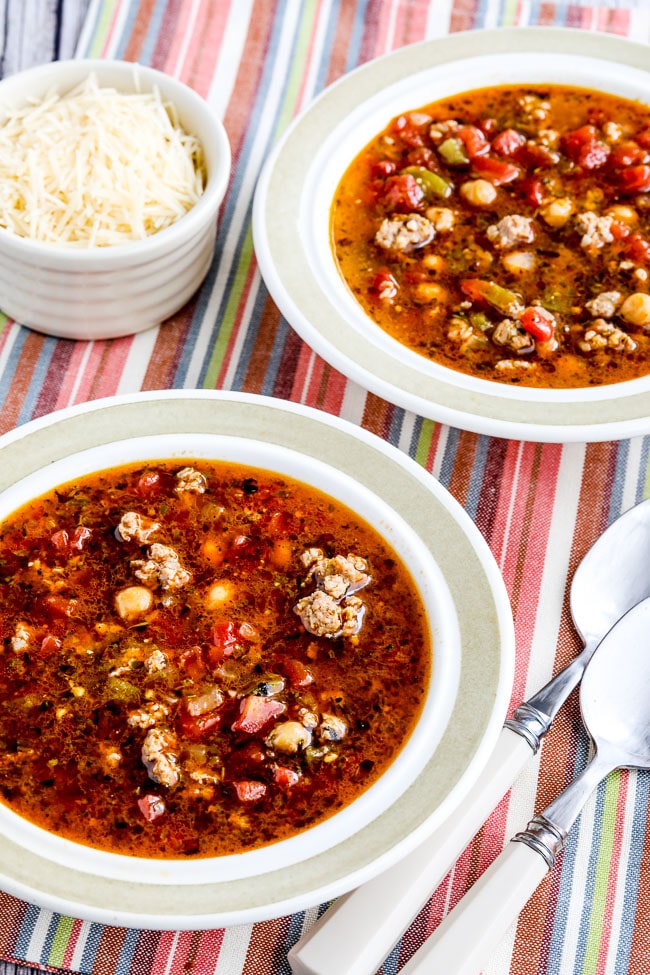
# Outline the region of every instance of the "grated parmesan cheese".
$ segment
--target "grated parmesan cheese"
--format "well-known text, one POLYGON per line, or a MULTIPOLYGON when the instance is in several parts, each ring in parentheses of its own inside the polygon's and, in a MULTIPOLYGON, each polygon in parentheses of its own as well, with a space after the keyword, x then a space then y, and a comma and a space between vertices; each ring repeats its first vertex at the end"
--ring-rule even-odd
POLYGON ((201 142, 181 129, 174 107, 162 101, 159 92, 125 94, 109 88, 101 88, 92 74, 82 84, 63 96, 54 92, 17 110, 4 110, 0 130, 0 227, 21 237, 73 247, 104 247, 144 238, 170 225, 195 205, 205 187, 205 167, 201 142))

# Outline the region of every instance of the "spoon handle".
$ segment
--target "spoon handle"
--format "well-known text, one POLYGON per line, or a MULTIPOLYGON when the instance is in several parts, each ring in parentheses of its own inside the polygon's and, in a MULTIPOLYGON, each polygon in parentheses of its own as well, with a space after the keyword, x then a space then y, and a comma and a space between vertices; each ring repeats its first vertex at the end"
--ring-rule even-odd
POLYGON ((564 845, 570 828, 599 781, 617 766, 617 759, 597 753, 579 776, 538 816, 531 821, 525 831, 516 835, 453 910, 449 912, 430 938, 419 948, 401 971, 401 975, 422 975, 433 972, 452 972, 456 975, 478 975, 549 869, 553 867, 557 855, 564 845))
POLYGON ((524 843, 510 842, 502 853, 482 875, 453 911, 449 913, 429 939, 421 946, 402 969, 399 975, 423 975, 427 973, 453 973, 457 975, 477 975, 532 895, 548 870, 545 859, 524 843))
POLYGON ((493 752, 463 805, 413 852, 380 875, 340 898, 289 951, 288 959, 294 975, 373 975, 421 909, 537 750, 559 709, 581 678, 587 661, 594 648, 592 644, 530 699, 519 706, 501 731, 493 752))
POLYGON ((505 727, 501 731, 493 752, 469 795, 455 813, 410 854, 378 876, 338 900, 291 949, 288 959, 294 975, 373 975, 430 896, 530 759, 532 752, 526 740, 505 727))

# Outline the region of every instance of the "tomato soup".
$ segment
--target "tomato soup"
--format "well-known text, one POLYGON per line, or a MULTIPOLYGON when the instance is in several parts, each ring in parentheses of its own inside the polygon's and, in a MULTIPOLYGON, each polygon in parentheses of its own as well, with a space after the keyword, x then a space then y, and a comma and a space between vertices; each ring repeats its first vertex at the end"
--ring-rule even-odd
POLYGON ((646 105, 596 91, 557 85, 515 85, 465 92, 396 117, 354 160, 339 183, 331 211, 332 248, 343 278, 369 317, 401 344, 438 363, 483 379, 537 387, 581 387, 619 382, 646 375, 650 370, 650 109, 646 105))
POLYGON ((149 858, 207 857, 242 852, 294 835, 344 808, 380 776, 404 745, 420 715, 430 676, 432 651, 426 611, 408 570, 380 533, 337 500, 290 478, 231 463, 195 460, 137 463, 79 478, 23 506, 0 525, 0 799, 21 816, 66 838, 107 851, 149 858))

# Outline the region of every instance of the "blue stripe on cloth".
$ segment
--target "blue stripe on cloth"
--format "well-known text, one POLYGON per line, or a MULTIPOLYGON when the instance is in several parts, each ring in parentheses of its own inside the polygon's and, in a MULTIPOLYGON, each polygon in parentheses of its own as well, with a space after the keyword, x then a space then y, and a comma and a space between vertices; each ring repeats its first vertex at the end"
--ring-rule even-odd
POLYGON ((41 911, 36 905, 28 904, 25 912, 15 946, 15 957, 20 958, 29 959, 29 948, 35 927, 40 917, 41 911))
POLYGON ((18 372, 17 367, 26 341, 31 333, 27 328, 18 325, 8 326, 16 330, 16 336, 11 348, 7 361, 6 366, 0 373, 0 409, 3 406, 13 384, 13 379, 18 372))
POLYGON ((486 464, 491 440, 488 437, 480 436, 477 441, 477 447, 472 468, 465 506, 472 519, 476 521, 476 516, 480 499, 486 488, 488 491, 492 489, 492 485, 483 483, 486 464))
MULTIPOLYGON (((280 91, 274 111, 273 124, 269 126, 268 138, 263 153, 256 144, 261 120, 269 115, 268 94, 272 89, 271 80, 278 68, 285 69, 285 48, 280 44, 288 2, 284 0, 279 6, 274 18, 262 74, 250 115, 250 120, 238 159, 232 187, 226 202, 217 239, 217 251, 221 250, 231 234, 236 203, 240 198, 244 176, 250 179, 249 164, 255 147, 262 161, 266 159, 278 135, 279 124, 290 78, 286 77, 280 91)), ((238 231, 228 279, 224 289, 224 296, 219 306, 212 338, 216 338, 224 312, 240 267, 241 258, 250 230, 252 202, 242 217, 241 227, 238 231)), ((176 379, 177 384, 186 370, 202 324, 199 315, 195 314, 176 379)), ((203 363, 198 384, 204 387, 211 366, 209 354, 203 363)), ((295 48, 297 32, 300 24, 297 20, 290 48, 295 48)), ((208 287, 202 290, 209 292, 214 281, 208 278, 208 287)), ((214 276, 218 267, 214 265, 209 275, 214 276)))
POLYGON ((650 776, 631 772, 636 778, 634 806, 622 909, 620 919, 620 930, 615 965, 615 972, 625 973, 629 972, 629 961, 632 946, 639 889, 641 863, 643 855, 647 823, 648 805, 650 801, 650 776))
POLYGON ((128 929, 125 932, 121 952, 115 968, 115 975, 130 975, 131 971, 131 965, 136 948, 140 932, 136 929, 128 929))
POLYGON ((92 972, 101 941, 102 935, 104 928, 101 924, 94 922, 90 926, 83 949, 81 963, 81 972, 92 972))
POLYGON ((39 397, 47 379, 47 373, 57 346, 57 340, 53 338, 47 338, 44 342, 40 353, 35 364, 34 371, 23 401, 19 415, 17 419, 17 424, 21 424, 31 420, 34 416, 39 397))

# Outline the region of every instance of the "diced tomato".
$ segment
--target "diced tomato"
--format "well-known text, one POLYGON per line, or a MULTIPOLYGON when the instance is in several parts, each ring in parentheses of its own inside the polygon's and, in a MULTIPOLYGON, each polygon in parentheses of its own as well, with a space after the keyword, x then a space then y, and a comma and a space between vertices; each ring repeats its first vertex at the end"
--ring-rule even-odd
POLYGON ((147 794, 136 801, 144 818, 148 822, 153 822, 165 813, 166 809, 163 798, 154 794, 147 794))
POLYGON ((511 163, 500 160, 487 156, 477 157, 472 160, 472 167, 474 174, 489 181, 495 185, 502 185, 511 182, 519 177, 521 172, 518 166, 511 163))
POLYGON ((534 177, 528 177, 522 181, 521 188, 524 198, 533 206, 537 207, 543 204, 547 197, 547 192, 541 180, 534 177))
POLYGON ((231 730, 248 734, 260 734, 272 721, 286 710, 286 706, 283 702, 257 695, 249 695, 241 700, 239 715, 231 726, 231 730))
POLYGON ((85 544, 91 536, 92 534, 91 530, 85 527, 79 526, 75 528, 75 529, 70 539, 70 547, 78 551, 82 551, 85 544))
POLYGON ((228 779, 242 779, 260 776, 262 767, 267 763, 267 753, 258 739, 245 740, 243 745, 233 749, 228 758, 226 768, 228 779))
POLYGON ((458 128, 454 134, 462 141, 469 159, 472 160, 477 157, 484 156, 490 152, 490 144, 487 140, 484 134, 479 128, 469 125, 465 125, 458 128))
POLYGON ((511 156, 526 143, 526 137, 515 129, 509 128, 500 132, 492 141, 492 149, 501 155, 511 156))
POLYGON ((530 306, 525 309, 521 316, 520 321, 521 326, 534 338, 542 342, 547 342, 553 337, 556 323, 553 315, 542 307, 534 306, 530 306))
POLYGON ((259 641, 259 632, 253 625, 246 621, 237 624, 238 635, 242 639, 251 642, 259 641))
POLYGON ((213 625, 211 632, 211 644, 207 651, 209 660, 211 664, 216 665, 222 662, 224 658, 232 655, 235 649, 240 636, 238 625, 231 621, 219 621, 213 625))
POLYGON ((146 496, 154 492, 160 485, 160 474, 154 471, 150 471, 144 473, 139 479, 137 485, 137 490, 140 495, 146 496))
POLYGON ((397 118, 395 122, 395 129, 404 145, 411 147, 423 146, 425 143, 427 128, 431 122, 431 117, 423 113, 411 112, 397 118))
POLYGON ((436 154, 431 148, 424 146, 411 150, 407 155, 406 160, 409 166, 416 166, 432 170, 436 170, 438 167, 436 154))
POLYGON ((639 265, 646 264, 650 264, 650 243, 639 234, 632 234, 627 240, 623 250, 624 257, 639 265))
POLYGON ((610 228, 610 231, 614 240, 619 241, 627 238, 631 232, 629 226, 619 221, 612 221, 610 228))
POLYGON ((597 129, 592 125, 584 125, 565 136, 563 142, 565 150, 571 161, 585 169, 589 170, 602 167, 607 161, 611 151, 608 145, 599 139, 597 129))
POLYGON ((302 661, 295 659, 289 659, 283 666, 284 673, 292 686, 303 687, 307 686, 313 682, 313 675, 310 669, 302 661))
POLYGON ((281 766, 276 765, 273 770, 274 782, 282 788, 290 788, 299 782, 301 777, 297 771, 281 766))
POLYGON ((222 722, 222 715, 216 711, 209 712, 198 715, 192 715, 185 708, 181 708, 178 713, 178 724, 183 735, 193 741, 198 741, 203 739, 218 728, 222 722))
POLYGON ((55 653, 61 646, 61 640, 51 634, 47 634, 43 639, 41 643, 41 656, 48 657, 55 653))
POLYGON ((70 539, 67 531, 62 529, 57 531, 51 536, 50 541, 53 547, 58 551, 66 551, 68 547, 70 539))
POLYGON ((386 181, 382 195, 382 202, 391 210, 406 213, 421 209, 425 199, 425 192, 412 174, 406 173, 390 177, 386 181))
POLYGON ((243 534, 239 534, 230 540, 227 551, 226 556, 229 560, 238 559, 243 560, 252 558, 257 559, 260 555, 262 548, 262 544, 259 537, 253 537, 243 534))
POLYGON ((650 129, 646 129, 636 134, 635 138, 639 145, 646 149, 650 149, 650 129))
POLYGON ((182 652, 179 658, 179 665, 184 673, 193 681, 201 680, 206 674, 207 670, 202 651, 200 647, 194 646, 182 652))
POLYGON ((558 158, 556 154, 550 149, 542 145, 531 140, 527 140, 515 153, 515 158, 525 167, 538 169, 556 165, 558 158))
POLYGON ((611 156, 611 164, 618 169, 639 164, 645 160, 647 154, 645 150, 635 142, 631 141, 624 141, 613 148, 611 156))
POLYGON ((385 178, 394 174, 397 170, 397 166, 395 162, 390 160, 376 160, 371 164, 370 171, 370 177, 373 179, 385 178))
POLYGON ((397 295, 399 288, 397 281, 391 273, 386 269, 381 269, 374 276, 370 289, 372 293, 382 300, 389 300, 397 295))
POLYGON ((292 519, 287 511, 277 511, 272 513, 267 525, 267 534, 272 537, 283 535, 292 528, 292 519))
POLYGON ((50 619, 63 619, 72 617, 75 613, 77 601, 72 598, 68 598, 55 594, 50 594, 43 597, 41 603, 47 615, 50 619))
POLYGON ((650 166, 646 165, 639 165, 630 167, 621 171, 618 176, 618 184, 623 192, 628 192, 633 193, 646 191, 650 189, 650 166))
POLYGON ((491 137, 495 134, 498 128, 498 123, 496 119, 491 117, 481 119, 478 123, 478 126, 486 136, 491 137))
POLYGON ((90 538, 92 533, 90 529, 81 526, 77 526, 71 535, 64 529, 59 530, 50 537, 50 542, 55 549, 60 552, 65 552, 71 549, 79 551, 83 550, 86 541, 90 538))
POLYGON ((238 799, 242 802, 255 802, 264 798, 267 793, 267 786, 261 782, 253 780, 244 780, 233 783, 238 799))

